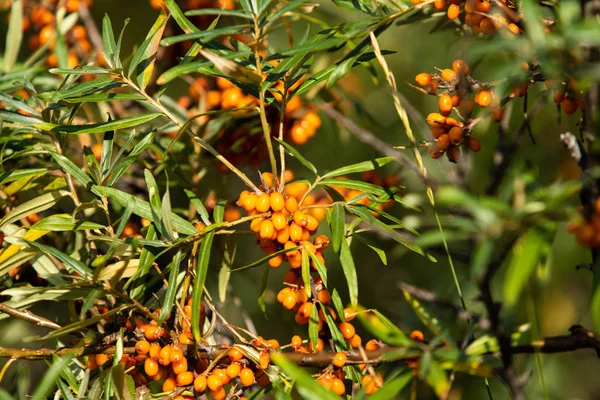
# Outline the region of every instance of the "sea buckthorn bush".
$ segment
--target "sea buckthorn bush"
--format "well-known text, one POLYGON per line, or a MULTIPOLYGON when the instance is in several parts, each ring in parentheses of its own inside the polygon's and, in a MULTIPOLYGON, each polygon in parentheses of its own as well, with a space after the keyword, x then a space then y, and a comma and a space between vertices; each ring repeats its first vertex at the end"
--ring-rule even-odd
POLYGON ((132 2, 77 0, 0 0, 0 147, 0 398, 215 399, 571 398, 592 398, 599 392, 596 377, 600 347, 600 292, 597 282, 600 252, 599 107, 600 9, 594 1, 523 2, 478 0, 388 1, 155 0, 132 2))

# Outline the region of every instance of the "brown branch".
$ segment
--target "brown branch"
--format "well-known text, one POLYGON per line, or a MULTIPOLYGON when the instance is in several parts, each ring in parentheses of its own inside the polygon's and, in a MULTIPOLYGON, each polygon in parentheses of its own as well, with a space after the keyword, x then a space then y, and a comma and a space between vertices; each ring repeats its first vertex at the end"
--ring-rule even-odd
POLYGON ((15 318, 21 319, 30 322, 35 323, 36 325, 52 329, 59 329, 62 327, 54 322, 43 317, 37 315, 27 310, 19 310, 11 307, 4 304, 0 304, 0 311, 11 316, 15 318))
MULTIPOLYGON (((581 326, 576 325, 570 328, 570 334, 566 335, 543 338, 527 344, 512 346, 508 349, 510 354, 554 353, 569 352, 584 349, 593 349, 600 358, 600 336, 581 326)), ((71 354, 78 356, 93 354, 115 354, 117 347, 95 346, 84 347, 55 349, 44 348, 36 349, 0 348, 0 358, 27 359, 31 360, 48 359, 54 355, 61 356, 71 354)), ((362 364, 373 364, 394 362, 415 359, 423 353, 420 349, 403 346, 383 346, 377 350, 364 352, 366 360, 359 349, 347 351, 347 365, 362 364)), ((332 365, 336 352, 322 352, 316 353, 309 353, 291 352, 281 353, 289 360, 300 366, 321 368, 332 365)), ((230 350, 219 346, 212 346, 198 345, 199 358, 212 360, 223 358, 223 354, 230 350)), ((123 347, 123 354, 135 354, 135 347, 123 347)))

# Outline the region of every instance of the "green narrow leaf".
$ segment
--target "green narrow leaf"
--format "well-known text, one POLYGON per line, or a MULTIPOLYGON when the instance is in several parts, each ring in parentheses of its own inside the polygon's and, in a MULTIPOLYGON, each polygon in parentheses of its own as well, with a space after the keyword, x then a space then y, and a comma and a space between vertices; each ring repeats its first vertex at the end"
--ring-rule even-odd
POLYGON ((409 304, 417 316, 430 331, 436 336, 440 335, 441 329, 439 324, 439 320, 431 315, 422 305, 418 300, 411 296, 409 292, 403 289, 402 291, 406 300, 409 304))
POLYGON ((115 57, 117 53, 117 45, 115 41, 114 34, 111 21, 107 13, 105 15, 102 22, 102 37, 103 41, 105 58, 107 62, 111 68, 116 68, 115 57))
POLYGON ((200 310, 203 292, 209 265, 210 256, 214 235, 214 231, 210 231, 205 236, 200 245, 197 265, 193 288, 192 317, 192 331, 196 342, 199 342, 201 338, 200 315, 200 310))
MULTIPOLYGON (((149 203, 134 196, 113 188, 93 185, 93 189, 101 195, 105 195, 118 203, 125 208, 130 202, 134 202, 133 213, 143 218, 150 220, 160 226, 160 220, 154 220, 156 219, 152 212, 151 207, 149 203)), ((193 225, 176 214, 171 215, 174 228, 180 233, 188 235, 195 235, 197 232, 193 225)))
POLYGON ((260 265, 266 262, 270 259, 282 254, 298 249, 299 249, 303 248, 299 246, 291 248, 279 250, 279 251, 272 253, 256 261, 241 267, 236 268, 231 270, 231 272, 234 272, 243 270, 255 267, 260 265))
POLYGON ((132 306, 128 304, 124 304, 117 307, 108 311, 108 312, 95 316, 85 320, 76 322, 55 330, 42 337, 35 337, 34 340, 38 340, 43 341, 48 340, 59 337, 72 332, 78 331, 84 328, 97 323, 104 319, 120 312, 132 306))
POLYGON ((81 134, 104 133, 105 131, 122 129, 134 127, 151 121, 164 114, 158 113, 151 113, 149 114, 143 114, 102 123, 98 123, 78 125, 55 125, 48 131, 68 134, 81 134))
MULTIPOLYGON (((440 363, 435 360, 431 359, 427 373, 427 381, 431 386, 439 398, 447 398, 447 396, 451 386, 450 382, 446 373, 443 369, 440 363)), ((425 354, 431 354, 426 352, 425 354)))
POLYGON ((548 246, 542 234, 537 229, 530 229, 519 239, 513 248, 512 254, 504 280, 504 289, 503 287, 504 302, 507 307, 512 307, 516 305, 522 291, 531 277, 540 260, 541 256, 544 251, 544 247, 548 246))
POLYGON ((67 354, 52 364, 51 366, 36 386, 35 390, 31 398, 33 400, 43 400, 47 399, 55 387, 58 380, 64 368, 69 365, 70 362, 74 355, 67 354))
POLYGON ((85 230, 96 230, 105 228, 105 226, 91 221, 86 221, 74 220, 72 216, 68 214, 55 214, 41 220, 32 226, 34 229, 50 231, 62 231, 85 230))
POLYGON ((325 286, 326 288, 327 286, 327 270, 325 266, 316 256, 313 252, 306 249, 304 251, 308 252, 317 271, 322 279, 325 286))
POLYGON ((160 14, 148 33, 145 40, 142 43, 134 55, 129 66, 128 75, 130 77, 135 74, 135 78, 140 88, 144 91, 150 80, 154 69, 155 57, 159 44, 164 32, 168 18, 165 12, 161 9, 160 14))
POLYGON ((413 378, 413 374, 411 372, 407 372, 389 381, 385 381, 382 387, 369 397, 369 400, 386 400, 394 398, 397 398, 397 396, 408 384, 413 378))
POLYGON ((265 297, 266 291, 268 284, 268 280, 271 268, 269 265, 265 265, 265 271, 264 269, 261 281, 260 294, 258 297, 257 302, 262 312, 266 315, 266 309, 264 297, 265 297))
POLYGON ((347 282, 349 291, 350 301, 352 307, 356 308, 358 304, 358 284, 355 264, 351 253, 349 247, 347 240, 341 240, 341 245, 339 257, 347 282))
POLYGON ((301 251, 301 272, 304 286, 304 290, 309 298, 311 295, 311 282, 310 265, 309 260, 308 251, 303 248, 299 251, 301 251))
POLYGON ((311 308, 311 312, 309 318, 308 328, 309 338, 313 349, 315 349, 319 334, 319 321, 318 308, 318 304, 313 303, 313 307, 311 308))
POLYGON ((64 190, 60 190, 41 195, 23 203, 14 208, 0 220, 0 229, 6 225, 35 213, 41 212, 50 208, 57 204, 62 198, 69 196, 69 192, 64 190))
POLYGON ((159 324, 162 324, 169 316, 171 314, 177 291, 177 279, 179 274, 180 266, 182 260, 184 255, 181 249, 174 256, 170 265, 170 272, 168 281, 168 285, 164 300, 161 309, 161 313, 159 317, 159 324))
POLYGON ((205 225, 209 226, 213 223, 210 220, 208 212, 205 207, 202 201, 191 191, 185 188, 184 191, 190 201, 197 211, 205 225))
POLYGON ((47 254, 56 258, 62 262, 66 266, 68 270, 77 272, 85 279, 88 275, 92 275, 92 271, 81 262, 53 247, 48 246, 32 241, 26 242, 31 246, 47 254))
POLYGON ((331 297, 333 304, 335 310, 341 321, 345 321, 344 314, 344 306, 340 296, 337 290, 334 288, 331 293, 331 297))
POLYGON ((6 34, 6 41, 4 55, 4 73, 7 73, 11 71, 18 57, 22 41, 23 35, 22 23, 23 17, 23 7, 22 0, 14 0, 11 7, 10 17, 8 26, 8 30, 6 34))
POLYGON ((383 157, 371 160, 358 163, 343 167, 330 172, 322 176, 323 179, 329 178, 355 173, 369 171, 383 166, 396 159, 393 157, 383 157))
MULTIPOLYGON (((151 131, 138 142, 136 144, 128 155, 127 157, 123 158, 116 162, 109 172, 110 178, 108 181, 108 186, 111 186, 120 179, 120 178, 129 168, 136 160, 138 155, 153 144, 156 133, 156 131, 151 131)), ((121 151, 126 147, 125 145, 121 151)), ((117 159, 120 157, 117 155, 117 159)), ((134 130, 132 133, 136 131, 134 130)))
POLYGON ((236 242, 231 238, 231 235, 227 235, 227 237, 225 240, 225 246, 223 259, 218 281, 219 297, 220 301, 224 303, 226 299, 227 294, 227 290, 230 278, 231 272, 235 258, 236 254, 237 246, 236 242))
POLYGON ((279 140, 276 136, 272 138, 279 143, 282 146, 294 157, 299 160, 302 164, 316 175, 317 174, 317 170, 315 166, 310 162, 303 157, 300 152, 290 145, 284 141, 279 140))
POLYGON ((343 205, 339 203, 335 203, 331 215, 330 221, 329 221, 332 238, 332 246, 333 250, 337 253, 340 251, 341 243, 344 238, 345 234, 345 214, 343 205))
MULTIPOLYGON (((320 302, 313 307, 314 309, 320 306, 326 322, 330 331, 332 337, 335 343, 337 350, 349 350, 349 345, 345 339, 340 331, 336 322, 333 318, 330 312, 325 305, 320 302)), ((343 316, 343 311, 341 315, 343 316)))
POLYGON ((171 240, 174 236, 175 231, 173 225, 171 216, 174 214, 171 211, 171 204, 168 183, 167 181, 166 189, 162 199, 162 206, 161 210, 162 220, 163 225, 167 234, 168 235, 164 235, 171 240))
POLYGON ((90 177, 70 160, 64 156, 58 153, 52 151, 48 151, 54 160, 65 172, 69 174, 78 182, 89 191, 93 183, 90 177))

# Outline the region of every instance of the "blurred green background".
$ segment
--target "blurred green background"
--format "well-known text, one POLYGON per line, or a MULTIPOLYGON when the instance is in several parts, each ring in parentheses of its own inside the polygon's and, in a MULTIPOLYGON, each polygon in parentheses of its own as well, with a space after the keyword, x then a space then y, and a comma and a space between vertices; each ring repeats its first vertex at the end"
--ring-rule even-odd
MULTIPOLYGON (((359 277, 359 300, 365 307, 378 309, 406 331, 417 329, 427 332, 405 301, 398 287, 399 282, 405 282, 434 291, 441 297, 460 304, 444 254, 439 247, 428 249, 438 260, 437 264, 402 249, 390 240, 372 235, 370 240, 388 253, 389 262, 386 267, 364 244, 356 243, 352 246, 359 277)), ((537 320, 541 336, 565 334, 573 323, 591 327, 588 303, 591 289, 591 272, 575 270, 575 265, 590 260, 588 252, 578 246, 562 224, 554 241, 550 264, 550 278, 532 281, 515 309, 502 311, 507 330, 512 330, 524 322, 537 320)), ((412 82, 416 73, 448 67, 455 58, 468 59, 472 43, 452 30, 430 33, 435 21, 401 26, 393 26, 379 38, 381 48, 396 52, 386 57, 402 94, 419 112, 421 120, 411 119, 420 141, 431 138, 423 120, 428 113, 436 111, 437 99, 412 90, 404 81, 412 82)), ((256 326, 258 333, 288 343, 293 334, 306 335, 306 327, 297 327, 293 315, 276 302, 275 296, 281 285, 285 268, 271 271, 265 316, 257 306, 262 268, 232 274, 228 303, 217 305, 231 323, 243 324, 241 308, 246 311, 256 326)), ((539 185, 577 177, 577 169, 559 140, 559 134, 566 131, 577 132, 577 116, 563 116, 559 125, 555 106, 550 102, 532 123, 535 146, 524 134, 515 163, 534 177, 539 185)), ((362 109, 349 116, 391 145, 408 145, 386 85, 376 81, 365 69, 357 69, 339 83, 350 98, 360 102, 362 109)), ((541 356, 543 376, 551 399, 600 399, 599 361, 591 349, 571 353, 541 356)), ((299 150, 322 171, 379 156, 378 152, 361 142, 321 114, 324 122, 316 136, 299 150)), ((425 162, 431 176, 441 184, 454 184, 457 171, 464 169, 467 184, 476 195, 482 194, 489 180, 498 135, 496 124, 484 122, 478 125, 474 134, 482 141, 482 150, 457 167, 445 159, 431 160, 424 149, 425 162)), ((96 0, 91 10, 97 23, 106 12, 110 17, 116 30, 120 29, 125 18, 132 18, 125 35, 124 54, 129 54, 134 45, 142 41, 158 13, 144 0, 96 0)), ((399 176, 409 198, 425 208, 425 213, 406 218, 420 231, 436 230, 420 179, 399 164, 391 163, 383 171, 399 176)), ((18 361, 10 367, 0 386, 14 393, 20 380, 29 381, 29 388, 33 388, 45 366, 43 362, 18 361)), ((39 343, 24 343, 22 338, 45 332, 24 322, 2 320, 0 324, 0 345, 7 347, 39 346, 39 343)), ((487 399, 485 380, 458 373, 449 399, 487 399)), ((210 175, 201 182, 201 192, 215 190, 220 198, 235 199, 243 187, 235 176, 210 175)), ((456 261, 456 267, 469 310, 483 312, 475 282, 467 264, 456 261)), ((526 390, 530 399, 544 398, 534 356, 516 356, 518 373, 531 373, 526 390)), ((319 7, 313 12, 331 24, 362 18, 362 14, 339 10, 331 1, 317 1, 319 7)), ((432 305, 426 306, 458 340, 462 340, 464 324, 457 324, 456 315, 432 305)), ((325 256, 330 278, 346 300, 345 282, 339 263, 327 250, 325 256)), ((251 238, 238 240, 237 264, 263 257, 251 238)), ((495 64, 503 54, 488 55, 472 72, 478 76, 493 76, 495 64)), ((49 317, 65 313, 50 302, 31 310, 49 317)), ((496 379, 490 379, 494 399, 509 399, 507 389, 496 379)), ((522 122, 522 98, 514 101, 512 130, 522 122)), ((218 265, 216 261, 207 285, 216 299, 218 265)), ((450 242, 450 248, 468 259, 470 255, 467 246, 450 242)), ((316 65, 329 65, 337 59, 335 54, 321 56, 316 65)), ((419 391, 419 399, 434 398, 434 394, 423 384, 419 391)), ((293 27, 299 36, 305 31, 307 23, 299 22, 293 27)), ((285 36, 273 38, 273 46, 285 44, 285 36)), ((185 89, 183 82, 170 92, 174 96, 185 89)), ((397 206, 391 211, 401 217, 407 213, 397 206)), ((302 176, 302 167, 292 161, 297 176, 302 176)), ((443 223, 451 223, 452 218, 442 211, 443 223)), ((249 176, 257 178, 257 172, 247 168, 249 176)), ((502 281, 502 270, 495 280, 496 284, 502 281)), ((535 88, 528 101, 533 102, 536 96, 535 88)), ((217 240, 217 251, 225 242, 217 240)), ((369 336, 359 329, 365 341, 369 336)), ((501 296, 495 284, 495 296, 501 296)), ((510 172, 518 178, 519 170, 510 172)), ((319 31, 313 25, 310 32, 319 31)), ((26 390, 18 395, 25 398, 26 390)))

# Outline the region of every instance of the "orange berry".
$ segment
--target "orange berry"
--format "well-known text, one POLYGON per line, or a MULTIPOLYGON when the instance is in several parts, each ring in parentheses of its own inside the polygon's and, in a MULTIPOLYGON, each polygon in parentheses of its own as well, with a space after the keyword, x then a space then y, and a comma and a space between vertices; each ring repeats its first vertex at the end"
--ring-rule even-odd
POLYGON ((299 335, 294 335, 291 340, 291 346, 293 350, 298 351, 302 346, 302 340, 299 335))
POLYGON ((331 389, 335 394, 339 396, 343 396, 345 394, 346 390, 344 382, 340 379, 336 377, 332 379, 331 384, 331 389))
POLYGON ((239 376, 241 384, 246 387, 251 386, 254 382, 255 376, 254 378, 254 373, 250 368, 246 367, 240 371, 240 375, 239 376))
POLYGON ((443 10, 445 7, 446 9, 446 0, 435 0, 434 3, 434 7, 438 10, 443 10))
POLYGON ((343 322, 338 325, 339 330, 342 334, 343 337, 348 340, 355 336, 355 329, 353 325, 347 322, 343 322))
POLYGON ((212 391, 216 391, 222 388, 223 384, 224 384, 221 378, 218 374, 213 373, 212 373, 208 376, 207 380, 207 384, 208 388, 212 391))
POLYGON ((432 81, 432 76, 428 73, 421 73, 417 75, 416 74, 415 81, 421 86, 428 86, 432 81))
POLYGON ((450 140, 448 134, 442 134, 437 140, 436 145, 439 150, 443 151, 447 150, 450 146, 450 140))
POLYGON ((256 208, 257 200, 258 202, 258 197, 256 193, 251 193, 245 197, 242 202, 242 207, 248 212, 253 210, 256 208))
POLYGON ((216 90, 211 90, 206 93, 206 101, 209 107, 211 108, 215 108, 221 104, 222 100, 221 92, 216 90))
POLYGON ((188 366, 187 359, 183 358, 181 361, 177 362, 172 362, 172 367, 173 371, 175 374, 179 374, 188 370, 188 366))
POLYGON ((354 348, 358 348, 361 344, 362 343, 362 339, 360 335, 355 334, 349 341, 350 346, 354 348))
POLYGON ((173 392, 177 387, 177 382, 175 377, 173 376, 169 376, 164 382, 162 386, 162 391, 165 392, 173 392))
POLYGON ((428 124, 434 127, 444 124, 446 121, 446 117, 438 113, 431 113, 427 116, 427 120, 426 118, 428 124))
POLYGON ((306 349, 310 352, 318 352, 322 351, 324 347, 324 343, 322 339, 318 337, 315 345, 313 350, 313 346, 311 341, 306 349))
POLYGON ((347 354, 344 352, 337 352, 334 356, 333 361, 333 365, 339 368, 341 368, 346 365, 345 364, 347 360, 347 354))
POLYGON ((301 226, 295 223, 292 223, 289 228, 289 232, 290 240, 294 242, 298 242, 302 240, 302 238, 303 230, 301 226))
POLYGON ((45 25, 42 29, 39 34, 39 41, 41 45, 45 44, 50 41, 50 40, 53 36, 55 34, 55 30, 53 26, 49 25, 45 25))
POLYGON ((508 28, 512 33, 516 35, 520 34, 520 29, 516 24, 512 23, 511 22, 508 26, 508 28))
POLYGON ((228 353, 230 359, 232 362, 236 362, 240 360, 244 357, 244 355, 238 348, 234 347, 228 353))
POLYGON ((283 262, 283 254, 282 256, 281 254, 269 259, 268 262, 269 266, 273 268, 278 268, 283 262))
POLYGON ((568 115, 570 115, 574 114, 577 110, 577 104, 573 98, 569 97, 565 97, 562 101, 561 104, 561 108, 564 113, 568 115))
POLYGON ((195 378, 194 383, 194 390, 197 392, 201 393, 205 391, 207 387, 207 380, 206 376, 203 375, 199 375, 195 378))
POLYGON ((194 381, 194 373, 190 371, 184 371, 186 372, 179 373, 176 378, 177 385, 180 386, 186 386, 191 385, 194 381))
POLYGON ((355 309, 349 307, 344 309, 344 319, 346 322, 350 322, 351 321, 355 318, 357 314, 355 309))
POLYGON ((306 229, 310 231, 315 231, 318 229, 319 225, 319 221, 313 216, 309 214, 305 214, 307 220, 306 229))
MULTIPOLYGON (((311 314, 313 307, 314 306, 312 302, 306 302, 308 301, 302 302, 298 301, 297 297, 296 299, 299 303, 303 303, 298 310, 298 314, 302 315, 305 318, 309 318, 311 314)), ((301 290, 297 293, 302 293, 306 294, 305 290, 301 290)))
POLYGON ((564 90, 554 90, 553 93, 553 99, 554 103, 558 104, 562 102, 563 101, 565 97, 565 93, 564 90))
POLYGON ((139 354, 147 354, 150 350, 151 347, 149 342, 145 340, 140 340, 142 341, 138 341, 135 346, 136 352, 139 354))
POLYGON ((458 59, 452 63, 452 68, 457 74, 464 75, 468 74, 469 70, 469 66, 462 60, 458 59))
POLYGON ((451 128, 447 135, 449 139, 452 144, 457 144, 461 142, 463 138, 463 131, 461 128, 457 127, 452 127, 454 128, 451 128))
POLYGON ((320 250, 323 250, 327 248, 330 242, 328 237, 325 235, 320 235, 316 237, 313 242, 315 246, 315 247, 319 247, 320 250))
POLYGON ((273 226, 275 230, 280 231, 287 227, 287 220, 283 213, 279 212, 274 212, 271 217, 271 221, 273 226))
POLYGON ((277 233, 277 242, 281 244, 284 244, 288 242, 290 237, 290 228, 286 225, 284 228, 277 233))
POLYGON ((147 358, 144 363, 144 370, 146 374, 150 377, 152 377, 158 374, 159 369, 159 365, 158 364, 155 360, 151 358, 147 358))
POLYGON ((424 336, 422 332, 418 330, 415 330, 411 332, 410 337, 413 340, 418 341, 422 341, 424 340, 424 336))
POLYGON ((441 73, 442 78, 447 81, 453 81, 457 79, 457 74, 454 70, 450 69, 443 69, 441 73))
POLYGON ((298 202, 296 198, 292 196, 287 196, 285 200, 285 209, 291 214, 295 213, 298 209, 298 202))
POLYGON ((280 192, 273 192, 270 196, 270 206, 272 210, 278 212, 283 210, 285 206, 285 200, 283 196, 280 192))
POLYGON ((170 364, 171 363, 170 358, 170 354, 172 350, 172 346, 166 346, 161 349, 161 350, 159 354, 159 358, 158 360, 161 365, 165 366, 170 364))
POLYGON ((286 309, 290 310, 294 308, 296 304, 296 294, 292 291, 293 292, 289 293, 283 301, 283 305, 286 309))
POLYGON ((270 207, 270 198, 269 194, 265 193, 264 193, 259 196, 258 197, 256 204, 256 208, 257 212, 262 213, 269 211, 270 207))
POLYGON ((270 239, 274 232, 274 228, 273 223, 269 220, 263 220, 260 225, 260 237, 264 239, 270 239))
POLYGON ((454 20, 458 18, 460 13, 460 8, 459 6, 455 4, 451 4, 448 8, 447 13, 447 15, 450 20, 454 20))
POLYGON ((321 125, 321 119, 316 112, 312 111, 309 112, 303 116, 303 120, 304 120, 310 124, 314 129, 318 129, 321 125))
POLYGON ((240 373, 241 369, 241 365, 238 363, 232 363, 227 367, 226 372, 227 376, 231 379, 235 379, 240 373))
POLYGON ((266 350, 265 350, 261 352, 259 356, 259 368, 264 370, 265 369, 269 367, 270 363, 270 355, 268 351, 266 350))
POLYGON ((303 212, 298 210, 299 211, 294 212, 293 215, 293 221, 298 225, 305 227, 308 223, 307 215, 303 212))
POLYGON ((448 95, 441 95, 438 100, 438 104, 440 113, 444 116, 446 116, 450 114, 452 110, 452 98, 448 95))
POLYGON ((492 114, 491 116, 493 121, 496 122, 501 122, 503 118, 504 114, 504 111, 502 107, 497 107, 493 109, 492 110, 492 114))
POLYGON ((486 107, 490 105, 492 98, 491 93, 487 90, 483 89, 485 90, 481 90, 478 94, 478 97, 476 101, 480 107, 486 107))
POLYGON ((470 150, 474 152, 479 152, 481 148, 481 145, 478 139, 474 137, 470 136, 469 136, 467 140, 467 145, 470 150))
POLYGON ((98 368, 98 364, 96 362, 96 356, 94 355, 89 355, 87 361, 87 368, 91 370, 96 370, 94 369, 98 368))
POLYGON ((186 332, 182 332, 178 337, 179 343, 189 345, 189 344, 193 344, 194 342, 193 338, 189 331, 184 331, 186 332))
POLYGON ((157 359, 158 359, 160 355, 161 347, 158 343, 152 343, 150 346, 149 357, 156 360, 157 359))
POLYGON ((227 396, 227 394, 224 388, 222 387, 217 390, 213 391, 214 390, 209 390, 210 397, 214 400, 224 400, 227 396))
POLYGON ((463 116, 468 117, 472 112, 474 107, 474 103, 471 99, 466 99, 462 101, 461 102, 459 106, 459 111, 463 116))
POLYGON ((379 345, 374 339, 370 340, 365 344, 365 350, 369 351, 373 351, 379 349, 380 346, 379 345))
POLYGON ((321 289, 317 294, 317 300, 326 305, 330 304, 331 300, 330 292, 326 289, 321 289))

